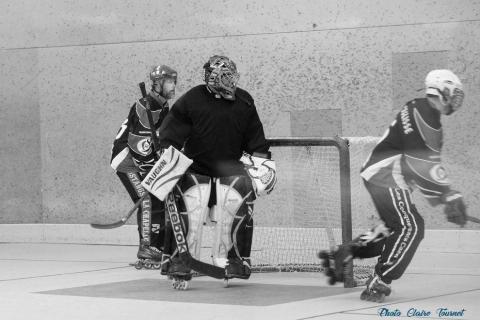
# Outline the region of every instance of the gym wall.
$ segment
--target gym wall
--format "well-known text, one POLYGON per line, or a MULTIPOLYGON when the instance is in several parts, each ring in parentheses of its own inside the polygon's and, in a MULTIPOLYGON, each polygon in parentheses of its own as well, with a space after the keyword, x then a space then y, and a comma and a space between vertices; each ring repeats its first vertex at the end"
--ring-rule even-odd
MULTIPOLYGON (((480 212, 480 200, 477 190, 480 180, 480 142, 478 138, 480 87, 480 6, 478 1, 415 0, 389 1, 308 0, 230 1, 203 0, 181 1, 42 1, 26 0, 0 2, 0 94, 1 102, 0 123, 3 133, 0 137, 1 159, 0 223, 88 223, 94 220, 110 221, 119 218, 131 205, 128 195, 109 166, 111 144, 132 103, 139 97, 138 82, 145 81, 148 69, 154 64, 168 64, 179 71, 177 97, 193 86, 202 82, 202 64, 213 54, 226 54, 237 63, 241 76, 240 85, 253 95, 268 136, 330 136, 336 134, 347 137, 381 136, 404 102, 421 95, 425 75, 431 68, 449 68, 456 72, 464 83, 466 95, 463 110, 445 119, 444 161, 455 187, 464 192, 471 214, 480 212)), ((369 198, 360 185, 357 171, 371 148, 360 143, 352 146, 352 179, 354 216, 361 221, 373 215, 369 198)), ((418 197, 428 228, 456 228, 446 222, 440 210, 430 208, 418 197)))

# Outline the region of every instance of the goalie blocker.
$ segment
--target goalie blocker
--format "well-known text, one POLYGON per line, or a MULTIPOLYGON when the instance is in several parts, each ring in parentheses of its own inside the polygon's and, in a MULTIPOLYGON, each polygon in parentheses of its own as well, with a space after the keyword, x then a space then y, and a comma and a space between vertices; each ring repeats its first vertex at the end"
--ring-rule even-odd
POLYGON ((152 194, 160 200, 164 201, 168 194, 174 187, 178 181, 183 175, 192 163, 193 161, 172 146, 171 146, 163 152, 161 156, 143 180, 141 184, 152 194))

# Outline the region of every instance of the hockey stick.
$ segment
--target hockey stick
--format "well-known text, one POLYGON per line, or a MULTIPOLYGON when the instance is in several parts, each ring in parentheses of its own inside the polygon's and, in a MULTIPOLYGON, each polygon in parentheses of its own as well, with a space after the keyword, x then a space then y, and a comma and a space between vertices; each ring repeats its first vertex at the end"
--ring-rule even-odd
POLYGON ((472 216, 467 215, 466 218, 467 221, 470 221, 475 223, 480 224, 480 219, 472 216))
POLYGON ((91 223, 90 226, 97 229, 111 229, 123 226, 128 220, 135 211, 137 210, 145 196, 142 196, 122 219, 118 221, 111 223, 107 224, 91 223))

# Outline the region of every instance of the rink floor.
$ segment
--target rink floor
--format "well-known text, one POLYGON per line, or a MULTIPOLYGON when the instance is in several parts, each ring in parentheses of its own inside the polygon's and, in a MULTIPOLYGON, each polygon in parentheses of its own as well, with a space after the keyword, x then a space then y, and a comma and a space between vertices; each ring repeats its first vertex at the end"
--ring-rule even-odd
POLYGON ((407 272, 401 280, 394 282, 392 295, 382 304, 362 301, 358 298, 363 288, 346 289, 339 285, 329 287, 323 275, 308 273, 277 273, 255 274, 248 281, 233 280, 228 288, 223 288, 223 281, 202 277, 193 278, 189 291, 176 291, 172 289, 169 281, 156 270, 137 270, 127 264, 134 261, 137 248, 133 246, 119 246, 34 243, 0 243, 0 320, 66 319, 70 320, 81 319, 156 319, 223 319, 337 319, 348 320, 379 319, 381 310, 402 315, 382 318, 397 319, 408 318, 415 308, 422 315, 409 318, 440 319, 480 319, 480 266, 472 266, 463 272, 444 273, 439 269, 433 272, 407 272), (458 316, 440 316, 437 311, 442 308, 446 311, 465 311, 458 316))

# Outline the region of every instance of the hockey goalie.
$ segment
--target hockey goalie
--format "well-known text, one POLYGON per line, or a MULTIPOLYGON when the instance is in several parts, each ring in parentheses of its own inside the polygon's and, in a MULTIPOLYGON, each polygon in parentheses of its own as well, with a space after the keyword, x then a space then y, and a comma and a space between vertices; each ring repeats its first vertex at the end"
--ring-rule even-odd
MULTIPOLYGON (((269 145, 265 137, 262 124, 258 115, 253 99, 248 92, 237 87, 238 75, 235 63, 227 57, 216 55, 208 59, 204 66, 204 75, 205 83, 194 87, 177 100, 162 124, 159 137, 162 148, 166 149, 172 146, 183 153, 192 163, 167 196, 167 210, 178 211, 179 221, 170 221, 170 239, 166 239, 164 255, 166 260, 161 270, 174 279, 173 285, 175 289, 185 289, 191 277, 190 266, 181 259, 181 252, 187 247, 193 257, 198 257, 200 251, 203 227, 206 222, 213 224, 214 238, 211 264, 223 270, 226 279, 233 278, 249 279, 251 271, 250 258, 253 230, 253 205, 256 197, 268 194, 275 187, 276 173, 274 161, 270 159, 269 145), (182 233, 177 232, 180 226, 182 233), (181 245, 185 239, 186 245, 181 245)), ((177 220, 175 213, 169 217, 177 220)))

